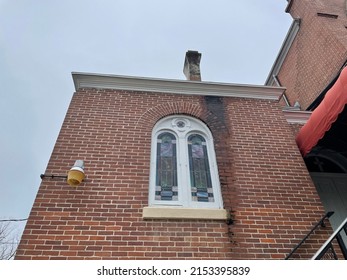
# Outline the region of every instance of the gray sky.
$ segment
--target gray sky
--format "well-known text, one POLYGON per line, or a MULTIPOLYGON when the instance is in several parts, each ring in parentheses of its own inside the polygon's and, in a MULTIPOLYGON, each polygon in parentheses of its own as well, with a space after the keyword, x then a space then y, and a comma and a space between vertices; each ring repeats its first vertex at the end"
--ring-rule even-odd
POLYGON ((185 52, 189 50, 197 50, 202 53, 201 68, 203 81, 249 84, 263 84, 278 53, 292 20, 284 11, 287 4, 286 0, 219 0, 209 1, 187 0, 163 1, 155 0, 0 0, 0 126, 1 130, 0 147, 0 218, 27 218, 40 183, 39 174, 44 173, 74 90, 71 73, 73 71, 174 79, 185 79, 182 72, 185 52))

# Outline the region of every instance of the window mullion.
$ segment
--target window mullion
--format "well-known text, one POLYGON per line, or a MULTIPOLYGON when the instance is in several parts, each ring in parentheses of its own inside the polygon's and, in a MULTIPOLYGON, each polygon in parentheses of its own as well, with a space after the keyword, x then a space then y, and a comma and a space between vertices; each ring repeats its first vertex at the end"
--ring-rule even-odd
POLYGON ((184 136, 185 135, 180 135, 178 139, 179 159, 179 165, 180 173, 178 177, 179 181, 180 190, 182 201, 183 206, 187 207, 190 206, 190 196, 189 169, 188 165, 189 166, 187 154, 186 140, 184 136))

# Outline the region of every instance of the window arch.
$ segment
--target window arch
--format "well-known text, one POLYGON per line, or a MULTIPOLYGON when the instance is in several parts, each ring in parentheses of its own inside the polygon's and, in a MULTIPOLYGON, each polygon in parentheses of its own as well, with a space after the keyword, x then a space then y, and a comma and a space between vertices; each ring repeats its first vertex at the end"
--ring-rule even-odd
POLYGON ((149 206, 171 206, 195 208, 223 208, 219 179, 212 134, 206 125, 196 118, 180 115, 173 115, 159 120, 153 129, 152 134, 151 169, 150 179, 149 202, 149 206))

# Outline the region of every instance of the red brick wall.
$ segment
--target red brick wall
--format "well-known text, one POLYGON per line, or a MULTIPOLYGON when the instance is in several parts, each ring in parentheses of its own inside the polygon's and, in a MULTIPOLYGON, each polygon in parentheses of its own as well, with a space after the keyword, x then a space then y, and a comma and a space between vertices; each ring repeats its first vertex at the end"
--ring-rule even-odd
POLYGON ((286 94, 292 106, 298 100, 303 110, 307 108, 323 90, 336 75, 347 58, 347 45, 346 26, 347 22, 345 0, 335 0, 331 1, 315 0, 292 0, 292 5, 289 11, 293 18, 301 18, 301 23, 299 31, 283 64, 278 77, 282 85, 287 88, 286 94), (318 16, 317 13, 324 13, 338 15, 337 19, 326 17, 318 16))
MULTIPOLYGON (((232 98, 211 97, 105 90, 86 89, 75 92, 46 171, 49 174, 65 174, 77 159, 85 160, 86 180, 76 188, 69 187, 63 180, 46 178, 42 181, 15 259, 283 259, 322 215, 324 211, 296 146, 290 126, 286 123, 278 103, 272 101, 232 98), (149 168, 152 126, 161 118, 171 114, 185 114, 202 119, 211 129, 214 139, 224 204, 226 209, 231 212, 234 222, 230 226, 224 221, 180 220, 142 220, 142 208, 148 205, 149 168)), ((327 236, 326 232, 315 237, 315 246, 306 248, 299 257, 311 256, 327 236)))
MULTIPOLYGON (((228 111, 232 125, 233 135, 230 147, 233 151, 234 163, 232 185, 235 189, 231 204, 234 210, 235 224, 231 229, 233 233, 233 257, 244 259, 254 258, 259 259, 282 259, 293 248, 321 217, 323 212, 319 199, 307 173, 305 165, 297 149, 291 129, 277 108, 278 104, 266 101, 257 101, 237 99, 228 99, 228 111)), ((312 238, 318 243, 322 244, 323 240, 317 235, 312 238)), ((313 255, 316 248, 304 252, 313 255)), ((304 257, 300 255, 296 258, 304 257)))

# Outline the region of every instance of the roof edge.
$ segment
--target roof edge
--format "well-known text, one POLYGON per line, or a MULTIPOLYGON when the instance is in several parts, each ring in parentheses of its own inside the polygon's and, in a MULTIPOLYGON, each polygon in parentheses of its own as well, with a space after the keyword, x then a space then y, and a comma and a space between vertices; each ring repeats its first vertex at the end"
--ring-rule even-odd
POLYGON ((269 85, 273 83, 275 78, 278 74, 286 57, 295 38, 299 30, 301 20, 299 19, 294 19, 291 25, 283 42, 279 52, 265 82, 265 85, 269 85))
POLYGON ((72 76, 76 91, 82 88, 113 89, 120 90, 130 90, 135 91, 154 92, 178 94, 197 95, 219 96, 230 97, 250 98, 272 100, 279 100, 286 89, 282 87, 277 87, 257 85, 235 84, 224 83, 206 82, 194 81, 176 80, 152 78, 125 76, 92 73, 72 72, 72 76))
POLYGON ((288 110, 284 109, 283 112, 284 116, 289 124, 306 124, 311 115, 312 112, 308 111, 294 110, 288 110))

